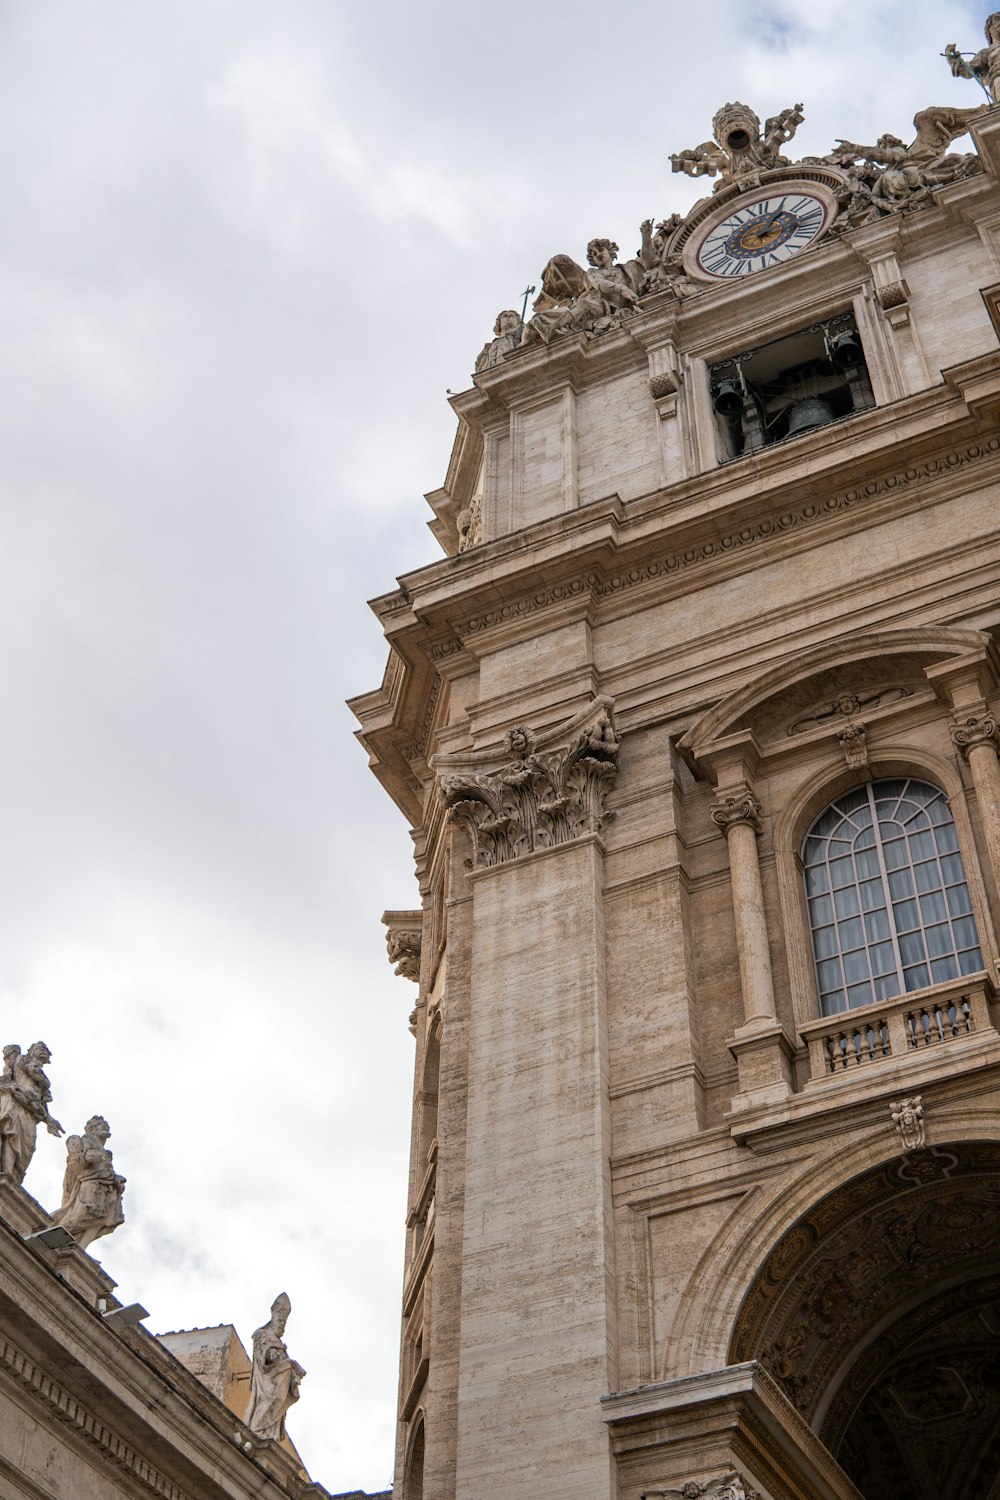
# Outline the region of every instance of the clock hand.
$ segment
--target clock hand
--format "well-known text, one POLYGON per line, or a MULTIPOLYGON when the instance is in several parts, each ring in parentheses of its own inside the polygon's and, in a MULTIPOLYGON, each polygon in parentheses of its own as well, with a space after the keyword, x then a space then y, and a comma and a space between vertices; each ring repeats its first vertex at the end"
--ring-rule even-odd
POLYGON ((765 225, 761 227, 758 233, 761 238, 769 234, 780 217, 784 209, 787 198, 783 198, 776 211, 770 216, 765 225))

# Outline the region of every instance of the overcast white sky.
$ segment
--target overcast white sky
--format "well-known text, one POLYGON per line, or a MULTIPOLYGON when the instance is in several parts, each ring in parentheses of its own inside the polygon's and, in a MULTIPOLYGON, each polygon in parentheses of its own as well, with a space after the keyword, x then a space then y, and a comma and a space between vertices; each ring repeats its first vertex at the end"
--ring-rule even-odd
MULTIPOLYGON (((407 828, 367 770, 343 699, 379 684, 385 649, 364 601, 436 555, 421 494, 441 484, 455 428, 444 389, 460 390, 494 321, 557 250, 583 260, 588 237, 607 234, 633 254, 640 220, 690 206, 705 187, 669 173, 669 153, 707 139, 714 109, 739 97, 765 115, 804 100, 796 156, 889 130, 909 139, 914 110, 934 102, 977 103, 977 88, 951 78, 940 51, 980 46, 986 5, 938 0, 683 4, 440 0, 0 0, 0 487, 0 1041, 49 1042, 56 1113, 70 1131, 104 1111, 127 1188, 125 1228, 95 1247, 125 1299, 145 1302, 153 1331, 233 1321, 246 1343, 281 1289, 294 1303, 287 1343, 309 1373, 288 1426, 314 1476, 332 1491, 381 1488, 391 1476, 412 1046, 405 1022, 416 991, 387 966, 380 911, 417 904, 407 828)), ((50 1209, 58 1204, 64 1149, 44 1134, 25 1185, 50 1209)))

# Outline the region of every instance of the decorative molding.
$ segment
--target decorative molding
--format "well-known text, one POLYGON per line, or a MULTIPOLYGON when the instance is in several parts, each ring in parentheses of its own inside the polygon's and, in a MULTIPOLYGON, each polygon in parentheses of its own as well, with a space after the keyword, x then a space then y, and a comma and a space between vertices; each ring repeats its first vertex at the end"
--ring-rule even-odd
POLYGON ((705 1481, 689 1480, 680 1488, 643 1490, 640 1500, 681 1500, 760 1500, 759 1494, 738 1471, 731 1471, 719 1477, 705 1481))
POLYGON ((950 728, 951 737, 956 747, 967 759, 971 750, 988 744, 996 750, 998 743, 998 732, 996 715, 988 712, 955 721, 950 728))
POLYGON ((892 1122, 898 1133, 903 1145, 904 1153, 922 1149, 926 1146, 924 1116, 925 1112, 922 1102, 922 1096, 916 1095, 891 1104, 890 1111, 892 1122))
POLYGON ((56 1420, 69 1427, 102 1452, 109 1461, 127 1473, 131 1479, 160 1500, 191 1500, 189 1493, 176 1485, 16 1347, 5 1337, 0 1339, 0 1366, 4 1369, 50 1408, 56 1420))
POLYGON ((762 834, 763 826, 760 818, 761 804, 752 791, 748 791, 735 795, 726 797, 711 806, 710 815, 714 824, 728 836, 733 828, 747 823, 756 834, 762 834))
POLYGON ((871 780, 871 774, 868 768, 868 750, 866 730, 864 724, 850 723, 838 732, 837 737, 844 755, 848 768, 859 773, 867 780, 871 780))
POLYGON ((602 704, 596 717, 563 748, 538 753, 532 731, 519 725, 505 735, 505 749, 510 759, 499 768, 479 774, 468 772, 443 776, 439 793, 449 812, 449 821, 465 827, 473 843, 473 866, 483 868, 499 865, 540 849, 555 847, 601 830, 605 820, 604 795, 616 780, 619 744, 609 709, 602 704))
POLYGON ((898 280, 876 288, 876 297, 882 309, 887 312, 907 305, 909 298, 905 282, 898 280))
POLYGON ((658 400, 678 394, 679 383, 676 375, 669 371, 650 376, 649 382, 650 392, 654 400, 658 400))
POLYGON ((914 689, 906 687, 886 686, 862 693, 844 692, 835 699, 816 706, 789 726, 785 733, 790 737, 821 727, 829 720, 838 717, 850 720, 863 709, 883 707, 914 696, 914 689))
POLYGON ((995 436, 941 456, 871 480, 819 502, 814 502, 686 549, 606 577, 590 572, 561 584, 511 601, 505 605, 469 619, 455 628, 463 638, 561 602, 589 594, 601 600, 647 582, 677 574, 702 563, 715 561, 761 542, 773 541, 790 530, 801 529, 894 492, 904 492, 913 486, 1000 453, 1000 436, 995 436))
POLYGON ((389 962, 395 966, 395 975, 419 983, 423 912, 418 911, 385 911, 381 919, 387 930, 386 941, 389 962))

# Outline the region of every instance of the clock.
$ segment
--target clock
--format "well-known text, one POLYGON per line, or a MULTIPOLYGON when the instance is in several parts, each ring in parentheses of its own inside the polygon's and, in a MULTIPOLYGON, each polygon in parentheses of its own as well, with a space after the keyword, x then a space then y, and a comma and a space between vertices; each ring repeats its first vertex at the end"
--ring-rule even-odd
POLYGON ((692 236, 685 259, 691 272, 704 278, 720 281, 738 281, 761 271, 778 267, 814 244, 829 226, 836 209, 832 197, 814 187, 790 186, 748 198, 703 222, 692 236))

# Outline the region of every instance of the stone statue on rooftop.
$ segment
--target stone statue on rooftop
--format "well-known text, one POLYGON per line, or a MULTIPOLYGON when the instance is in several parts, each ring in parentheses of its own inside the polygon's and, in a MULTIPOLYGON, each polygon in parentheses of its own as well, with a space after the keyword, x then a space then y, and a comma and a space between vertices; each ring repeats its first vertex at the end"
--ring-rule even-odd
POLYGON ((48 1108, 52 1095, 44 1067, 52 1058, 46 1045, 40 1041, 32 1044, 24 1054, 16 1043, 3 1048, 3 1071, 0 1075, 0 1173, 11 1177, 21 1185, 35 1150, 37 1126, 44 1123, 50 1135, 61 1136, 64 1128, 51 1115, 48 1108))
POLYGON ((865 222, 919 203, 942 185, 982 169, 977 155, 948 152, 951 142, 968 131, 969 125, 985 113, 986 105, 966 109, 936 105, 920 111, 914 118, 915 139, 908 145, 896 135, 884 133, 872 147, 841 139, 833 152, 822 160, 847 172, 854 195, 847 217, 851 223, 865 222))
POLYGON ((505 357, 519 346, 522 332, 522 323, 520 314, 514 308, 500 311, 495 322, 493 339, 485 344, 475 362, 475 373, 492 368, 502 362, 505 357))
POLYGON ((804 118, 803 105, 798 103, 767 119, 762 131, 760 119, 754 111, 739 101, 722 106, 713 119, 714 139, 694 148, 673 154, 671 160, 674 172, 684 172, 690 176, 718 176, 721 180, 715 184, 715 192, 732 183, 748 187, 758 184, 762 173, 789 165, 787 158, 780 154, 780 147, 792 138, 804 118))
POLYGON ((307 1372, 289 1356, 283 1338, 291 1306, 289 1298, 283 1292, 272 1302, 270 1320, 254 1332, 250 1400, 244 1420, 249 1428, 260 1438, 279 1440, 285 1435, 285 1415, 288 1409, 299 1397, 299 1385, 307 1372))
POLYGON ((124 1222, 122 1199, 126 1180, 114 1170, 112 1154, 106 1147, 111 1128, 102 1116, 94 1116, 87 1122, 83 1135, 72 1135, 67 1138, 67 1162, 64 1180, 62 1206, 52 1217, 72 1234, 81 1248, 86 1248, 97 1239, 110 1233, 124 1222))
POLYGON ((959 52, 955 43, 949 43, 944 53, 954 76, 978 81, 994 102, 1000 100, 1000 12, 994 12, 987 19, 985 26, 985 35, 987 46, 974 55, 966 57, 959 52))

